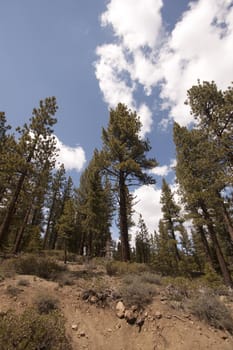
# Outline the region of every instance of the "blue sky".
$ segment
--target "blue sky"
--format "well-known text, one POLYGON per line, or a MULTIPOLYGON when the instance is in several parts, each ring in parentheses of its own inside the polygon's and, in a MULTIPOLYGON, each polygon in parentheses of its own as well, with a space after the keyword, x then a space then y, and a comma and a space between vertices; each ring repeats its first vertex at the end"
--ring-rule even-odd
POLYGON ((232 54, 233 44, 233 0, 198 0, 194 1, 176 0, 20 0, 0 0, 0 110, 5 111, 9 123, 15 127, 27 121, 33 108, 37 106, 40 99, 50 96, 56 96, 59 107, 57 115, 58 121, 55 130, 61 152, 60 161, 65 163, 77 186, 80 174, 90 159, 95 147, 101 148, 101 129, 108 124, 109 107, 113 107, 119 102, 123 102, 139 113, 143 124, 143 136, 149 137, 152 148, 151 155, 156 157, 159 162, 159 167, 153 171, 158 182, 156 186, 138 188, 135 192, 139 199, 136 209, 137 213, 141 212, 149 228, 155 228, 161 215, 159 203, 161 176, 165 176, 175 190, 174 175, 170 170, 175 163, 175 154, 172 138, 172 124, 174 120, 183 125, 188 125, 192 120, 188 109, 184 104, 186 92, 198 80, 215 80, 220 88, 224 89, 232 82, 233 64, 232 54))

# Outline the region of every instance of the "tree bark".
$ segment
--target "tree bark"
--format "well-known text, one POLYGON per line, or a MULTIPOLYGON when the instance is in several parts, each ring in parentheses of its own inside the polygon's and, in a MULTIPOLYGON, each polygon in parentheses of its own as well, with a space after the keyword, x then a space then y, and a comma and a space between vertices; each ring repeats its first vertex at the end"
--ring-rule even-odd
POLYGON ((119 205, 120 207, 120 230, 121 246, 121 250, 122 260, 125 261, 130 261, 130 250, 129 246, 128 229, 127 205, 127 196, 125 180, 123 171, 120 171, 119 180, 120 201, 119 205))
POLYGON ((203 214, 206 221, 207 225, 216 254, 219 264, 222 274, 225 284, 231 287, 233 286, 233 284, 232 279, 230 274, 225 260, 215 232, 210 216, 206 207, 204 203, 201 204, 201 209, 203 210, 203 214))
POLYGON ((31 205, 27 210, 21 227, 17 234, 16 240, 14 245, 13 252, 14 254, 18 253, 22 240, 24 232, 25 229, 28 222, 29 217, 31 212, 31 205))

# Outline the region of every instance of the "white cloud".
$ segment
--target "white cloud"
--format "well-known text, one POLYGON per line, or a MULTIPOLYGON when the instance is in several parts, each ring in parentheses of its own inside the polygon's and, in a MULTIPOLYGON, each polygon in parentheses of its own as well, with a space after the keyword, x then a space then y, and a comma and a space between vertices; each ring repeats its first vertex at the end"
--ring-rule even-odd
MULTIPOLYGON (((159 223, 160 219, 162 219, 161 202, 160 204, 161 194, 162 190, 155 185, 150 185, 148 186, 144 185, 134 190, 133 195, 135 198, 134 212, 133 216, 133 220, 136 225, 130 229, 130 233, 132 237, 132 245, 136 244, 135 243, 135 238, 137 230, 137 226, 140 214, 141 214, 150 234, 153 234, 154 230, 158 231, 159 223)), ((175 202, 181 205, 181 212, 185 211, 180 202, 180 197, 178 193, 179 185, 175 183, 170 186, 171 190, 174 195, 175 202)), ((173 164, 175 161, 173 159, 173 164)))
POLYGON ((85 153, 82 147, 78 146, 74 147, 72 147, 65 145, 55 136, 58 150, 59 149, 57 161, 56 163, 56 167, 59 167, 60 164, 64 164, 65 169, 68 170, 72 170, 81 171, 86 161, 85 154, 85 153))
POLYGON ((135 110, 140 116, 143 125, 141 135, 142 136, 151 131, 152 121, 152 113, 149 107, 144 103, 138 104, 134 95, 140 83, 143 87, 147 95, 151 93, 151 86, 154 81, 157 74, 153 68, 153 56, 152 52, 159 41, 160 33, 162 29, 162 21, 160 12, 162 5, 162 0, 125 0, 111 0, 107 6, 107 10, 101 15, 101 22, 102 26, 111 26, 117 39, 117 44, 108 44, 97 47, 96 52, 98 58, 95 64, 95 73, 105 101, 109 106, 115 108, 119 102, 125 103, 130 109, 135 110))
POLYGON ((174 170, 174 168, 176 165, 176 159, 171 159, 171 161, 169 165, 158 166, 152 169, 150 172, 155 175, 159 176, 163 176, 163 177, 167 176, 170 172, 174 170))
POLYGON ((166 45, 161 48, 159 61, 155 68, 162 74, 163 78, 161 97, 171 109, 170 116, 182 125, 187 125, 192 119, 189 113, 189 109, 184 103, 186 96, 186 92, 192 85, 197 83, 197 79, 204 80, 214 80, 220 88, 226 89, 230 82, 232 71, 232 67, 233 17, 233 7, 229 8, 233 2, 228 0, 216 0, 210 1, 201 0, 191 3, 189 10, 184 13, 182 18, 176 25, 168 40, 166 45))
POLYGON ((107 6, 107 11, 102 14, 101 20, 102 26, 111 25, 115 35, 121 39, 125 47, 132 51, 140 47, 148 46, 155 47, 161 28, 162 19, 161 21, 160 11, 162 7, 162 0, 111 0, 107 6))
POLYGON ((150 186, 143 185, 135 190, 133 194, 136 197, 135 201, 136 203, 134 207, 135 212, 133 216, 133 220, 137 225, 139 216, 141 214, 149 230, 152 234, 156 228, 157 230, 159 221, 161 217, 161 207, 160 203, 161 189, 159 189, 155 186, 149 185, 150 186))
MULTIPOLYGON (((161 108, 169 109, 169 115, 167 120, 162 120, 161 125, 166 126, 169 121, 173 119, 182 125, 188 125, 192 120, 188 106, 184 105, 187 90, 199 80, 214 80, 220 88, 225 89, 231 83, 233 52, 232 54, 233 31, 233 0, 214 0, 210 1, 202 0, 190 2, 188 9, 177 23, 171 33, 165 33, 161 16, 162 0, 109 0, 106 11, 102 14, 101 21, 102 26, 111 26, 118 43, 100 46, 97 50, 96 75, 105 101, 111 106, 115 107, 118 102, 123 102, 140 113, 140 106, 137 102, 135 95, 138 86, 142 86, 146 95, 153 95, 155 86, 160 87, 161 108)), ((150 132, 152 125, 152 113, 150 106, 146 106, 146 114, 142 112, 143 134, 150 132)))

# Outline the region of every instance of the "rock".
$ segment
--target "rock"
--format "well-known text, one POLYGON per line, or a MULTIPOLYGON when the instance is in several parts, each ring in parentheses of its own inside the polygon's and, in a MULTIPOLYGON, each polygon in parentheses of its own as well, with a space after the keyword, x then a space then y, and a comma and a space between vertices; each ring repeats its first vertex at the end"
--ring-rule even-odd
POLYGON ((162 317, 162 315, 160 311, 156 311, 155 316, 157 319, 161 319, 162 317))
POLYGON ((79 334, 81 337, 85 337, 85 335, 86 335, 84 331, 80 331, 79 334))
POLYGON ((124 314, 124 316, 126 320, 129 324, 134 324, 136 321, 137 317, 137 313, 136 313, 131 310, 126 310, 124 314))
POLYGON ((160 299, 160 301, 167 301, 169 299, 165 296, 161 296, 160 299))
POLYGON ((89 299, 90 303, 94 304, 98 302, 98 298, 95 296, 91 296, 89 299))
POLYGON ((73 329, 71 330, 77 331, 78 327, 78 325, 76 324, 72 324, 71 328, 73 329))
POLYGON ((119 301, 116 305, 116 316, 119 318, 124 318, 125 311, 125 307, 122 301, 119 301))
POLYGON ((130 309, 134 312, 138 310, 138 307, 136 305, 132 305, 130 309))
POLYGON ((137 317, 136 324, 139 328, 141 328, 144 323, 145 320, 144 317, 139 317, 138 319, 137 317))

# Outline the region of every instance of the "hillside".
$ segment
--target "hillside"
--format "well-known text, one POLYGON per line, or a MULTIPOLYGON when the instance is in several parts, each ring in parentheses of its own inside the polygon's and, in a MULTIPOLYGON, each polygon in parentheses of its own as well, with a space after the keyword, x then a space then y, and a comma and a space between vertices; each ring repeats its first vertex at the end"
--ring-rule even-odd
MULTIPOLYGON (((210 320, 213 326, 197 318, 190 306, 193 302, 192 292, 185 280, 178 283, 169 283, 164 281, 152 272, 144 271, 132 271, 117 273, 111 276, 107 274, 103 261, 86 263, 78 262, 68 263, 65 271, 60 261, 61 270, 57 271, 53 270, 53 277, 47 275, 46 279, 34 275, 17 273, 19 266, 29 269, 30 265, 23 264, 19 265, 20 258, 3 261, 1 265, 0 302, 0 350, 13 349, 56 349, 52 346, 33 348, 29 341, 27 347, 20 347, 19 343, 14 348, 4 342, 4 329, 4 322, 11 316, 10 330, 14 335, 15 325, 12 317, 18 317, 26 310, 39 305, 38 300, 42 300, 41 314, 49 314, 52 303, 57 308, 60 315, 64 319, 67 338, 73 350, 79 349, 100 350, 108 349, 115 350, 152 350, 156 349, 189 350, 205 349, 220 350, 231 350, 233 346, 233 339, 231 334, 233 329, 229 315, 224 315, 224 321, 220 319, 216 311, 216 320, 210 320), (122 300, 127 311, 119 309, 122 305, 118 300, 122 300)), ((224 304, 233 316, 233 292, 224 288, 215 292, 216 298, 224 310, 224 304)), ((214 290, 204 290, 197 287, 197 293, 211 298, 214 290)), ((64 345, 61 349, 68 349, 68 345, 64 345)), ((18 324, 19 329, 24 326, 18 324)), ((207 305, 209 299, 205 299, 207 305)))

